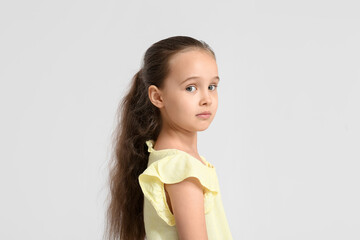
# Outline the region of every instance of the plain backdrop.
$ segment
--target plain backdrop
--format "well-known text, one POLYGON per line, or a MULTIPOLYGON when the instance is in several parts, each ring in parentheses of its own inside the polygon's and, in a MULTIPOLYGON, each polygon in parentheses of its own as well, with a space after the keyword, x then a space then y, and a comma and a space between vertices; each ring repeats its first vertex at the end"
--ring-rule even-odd
POLYGON ((114 126, 116 107, 128 88, 131 78, 139 68, 144 53, 151 44, 161 39, 176 35, 188 35, 205 41, 215 50, 220 75, 218 112, 211 126, 205 131, 199 133, 199 153, 216 166, 224 207, 234 240, 360 239, 360 194, 359 190, 360 150, 360 18, 358 1, 321 1, 317 0, 287 1, 276 0, 234 1, 136 1, 106 1, 65 0, 59 1, 0 1, 0 144, 0 239, 58 240, 71 239, 97 240, 102 238, 104 225, 105 201, 107 193, 107 165, 110 155, 110 136, 114 126))

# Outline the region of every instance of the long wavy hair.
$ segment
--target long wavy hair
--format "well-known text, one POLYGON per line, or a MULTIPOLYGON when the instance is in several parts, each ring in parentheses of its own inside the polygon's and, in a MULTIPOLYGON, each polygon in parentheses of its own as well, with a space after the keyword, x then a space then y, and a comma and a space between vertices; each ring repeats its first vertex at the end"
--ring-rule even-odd
POLYGON ((138 181, 138 177, 147 167, 149 154, 145 142, 150 139, 156 140, 161 130, 162 121, 159 109, 152 104, 148 96, 148 86, 154 85, 161 89, 163 85, 164 80, 168 75, 170 69, 168 63, 170 59, 174 54, 191 49, 199 49, 208 51, 215 57, 213 50, 203 41, 185 36, 176 36, 161 40, 155 43, 148 48, 144 55, 142 66, 134 76, 129 90, 118 106, 116 119, 117 121, 116 126, 112 134, 112 139, 111 158, 109 164, 109 194, 107 199, 109 200, 106 213, 106 222, 105 226, 104 239, 115 240, 119 239, 124 240, 135 240, 144 239, 146 235, 143 216, 143 212, 144 196, 138 181))

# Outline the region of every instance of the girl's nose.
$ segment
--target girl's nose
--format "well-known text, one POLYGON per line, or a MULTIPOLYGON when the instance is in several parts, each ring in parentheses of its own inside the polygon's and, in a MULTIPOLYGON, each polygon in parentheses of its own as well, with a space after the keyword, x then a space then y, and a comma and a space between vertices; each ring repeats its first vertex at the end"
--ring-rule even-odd
POLYGON ((209 91, 210 90, 206 90, 201 92, 201 96, 200 105, 210 105, 212 103, 212 99, 210 94, 209 91))

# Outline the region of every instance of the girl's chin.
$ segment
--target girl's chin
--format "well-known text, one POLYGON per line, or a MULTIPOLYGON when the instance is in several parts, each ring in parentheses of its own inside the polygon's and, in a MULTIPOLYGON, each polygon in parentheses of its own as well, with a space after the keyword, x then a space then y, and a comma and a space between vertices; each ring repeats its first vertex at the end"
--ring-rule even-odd
POLYGON ((211 125, 209 124, 207 125, 205 127, 205 125, 201 127, 199 127, 197 131, 203 131, 207 129, 209 129, 207 128, 211 125))

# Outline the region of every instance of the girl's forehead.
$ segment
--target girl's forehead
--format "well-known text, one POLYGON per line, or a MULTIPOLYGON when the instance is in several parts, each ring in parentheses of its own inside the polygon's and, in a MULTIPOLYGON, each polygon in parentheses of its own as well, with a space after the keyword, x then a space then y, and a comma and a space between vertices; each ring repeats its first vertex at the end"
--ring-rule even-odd
POLYGON ((180 52, 171 57, 169 61, 169 75, 173 75, 181 78, 185 77, 189 77, 189 75, 217 75, 217 66, 216 61, 211 53, 207 51, 203 50, 188 50, 190 51, 180 52))
POLYGON ((207 84, 207 83, 219 80, 217 66, 216 62, 212 55, 205 52, 201 53, 201 54, 193 52, 187 52, 177 56, 169 64, 169 71, 167 76, 164 80, 164 88, 178 89, 192 81, 194 82, 207 84), (185 80, 189 79, 189 81, 185 80))

